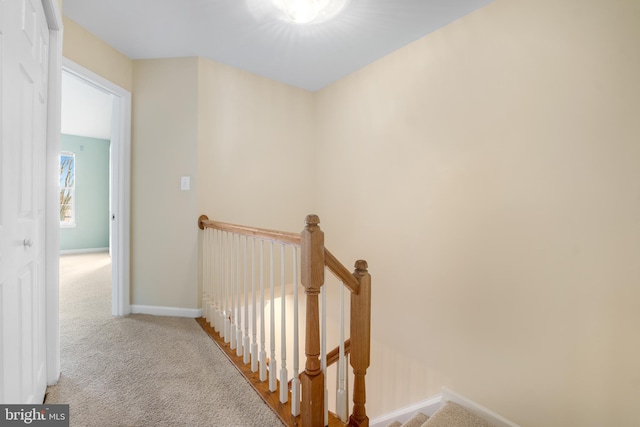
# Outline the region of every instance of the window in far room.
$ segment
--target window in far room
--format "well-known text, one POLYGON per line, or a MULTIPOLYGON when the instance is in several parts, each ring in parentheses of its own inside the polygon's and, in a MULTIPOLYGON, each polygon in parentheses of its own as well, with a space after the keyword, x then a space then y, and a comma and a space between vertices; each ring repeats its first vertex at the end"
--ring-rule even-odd
POLYGON ((60 223, 62 227, 75 227, 75 154, 71 152, 62 152, 60 156, 60 223))

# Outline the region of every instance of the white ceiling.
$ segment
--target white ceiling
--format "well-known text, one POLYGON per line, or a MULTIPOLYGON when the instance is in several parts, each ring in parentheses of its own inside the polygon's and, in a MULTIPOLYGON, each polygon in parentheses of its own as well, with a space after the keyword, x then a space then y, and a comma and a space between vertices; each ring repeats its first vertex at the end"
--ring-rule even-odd
POLYGON ((84 81, 67 72, 62 72, 62 81, 61 133, 67 134, 111 140, 111 123, 113 103, 113 95, 107 93, 90 85, 84 81))
POLYGON ((491 2, 493 0, 351 0, 336 18, 322 23, 305 25, 289 23, 283 19, 283 14, 267 0, 63 0, 63 13, 130 58, 134 59, 201 56, 311 91, 315 91, 491 2))

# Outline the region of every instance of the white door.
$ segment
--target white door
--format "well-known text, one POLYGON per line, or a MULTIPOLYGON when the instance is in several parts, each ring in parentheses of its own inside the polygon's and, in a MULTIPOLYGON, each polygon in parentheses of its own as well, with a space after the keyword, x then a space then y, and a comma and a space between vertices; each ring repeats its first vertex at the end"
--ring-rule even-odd
POLYGON ((49 32, 41 0, 0 0, 0 110, 1 114, 0 151, 1 166, 0 207, 0 403, 42 403, 46 387, 45 291, 44 287, 45 251, 45 166, 49 32))

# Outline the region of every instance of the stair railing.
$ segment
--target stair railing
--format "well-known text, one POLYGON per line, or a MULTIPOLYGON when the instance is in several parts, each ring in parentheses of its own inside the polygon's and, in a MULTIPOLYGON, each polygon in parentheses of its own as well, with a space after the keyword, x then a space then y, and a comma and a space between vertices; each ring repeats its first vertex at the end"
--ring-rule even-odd
MULTIPOLYGON (((304 230, 299 234, 282 232, 213 221, 202 215, 197 222, 204 233, 201 240, 202 302, 203 318, 199 320, 217 342, 241 371, 286 424, 316 427, 330 425, 368 426, 365 377, 370 361, 371 281, 366 261, 360 260, 355 263, 355 270, 352 274, 324 247, 324 235, 316 215, 307 215, 304 230), (325 269, 330 271, 351 292, 350 339, 344 340, 344 318, 340 323, 340 345, 327 354, 325 339, 325 269), (300 251, 300 280, 304 288, 306 305, 305 324, 303 329, 305 361, 303 372, 298 371, 298 251, 300 251), (329 417, 327 402, 326 368, 338 362, 336 412, 329 417), (353 369, 353 411, 347 418, 348 381, 345 377, 347 359, 353 369), (288 341, 293 343, 293 373, 289 376, 286 358, 288 341), (288 287, 292 287, 293 316, 289 318, 287 314, 288 287), (280 304, 280 333, 277 337, 276 304, 280 304), (280 300, 276 302, 275 285, 279 280, 280 300), (274 264, 277 257, 280 262, 279 274, 274 264), (286 272, 286 264, 292 264, 291 275, 286 272), (269 298, 265 300, 265 288, 268 284, 269 298), (280 340, 279 356, 276 337, 280 340), (267 346, 270 351, 267 359, 267 346)), ((344 304, 339 315, 344 317, 344 304)))

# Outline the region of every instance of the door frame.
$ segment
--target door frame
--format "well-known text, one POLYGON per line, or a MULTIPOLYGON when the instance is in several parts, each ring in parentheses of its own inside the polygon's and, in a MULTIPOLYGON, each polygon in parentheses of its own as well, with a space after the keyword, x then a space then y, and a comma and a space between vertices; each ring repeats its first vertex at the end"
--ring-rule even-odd
POLYGON ((60 376, 59 268, 59 243, 60 239, 59 216, 59 161, 61 126, 61 77, 63 64, 68 68, 73 68, 77 74, 114 94, 114 102, 113 121, 119 125, 112 130, 112 136, 117 139, 118 150, 112 150, 112 156, 116 155, 118 170, 113 172, 112 183, 119 194, 114 202, 116 221, 112 221, 117 241, 116 258, 112 260, 114 270, 113 279, 117 284, 112 291, 112 312, 116 315, 125 315, 130 313, 129 272, 130 246, 129 242, 130 214, 130 146, 131 124, 131 93, 82 67, 67 60, 63 60, 62 52, 63 40, 63 28, 62 13, 59 0, 41 0, 44 10, 50 35, 48 58, 48 93, 46 143, 45 234, 45 270, 46 364, 48 385, 56 384, 60 376))
POLYGON ((129 281, 130 261, 130 157, 131 111, 131 93, 125 89, 109 81, 93 72, 70 60, 62 57, 62 69, 88 84, 113 96, 112 127, 110 158, 110 242, 109 246, 112 250, 112 315, 119 316, 130 314, 130 285, 129 281))
POLYGON ((61 69, 63 34, 62 14, 57 0, 41 0, 49 29, 48 73, 47 106, 45 202, 45 278, 46 360, 46 369, 47 385, 53 385, 58 381, 60 374, 60 344, 59 321, 59 170, 61 99, 61 69))

